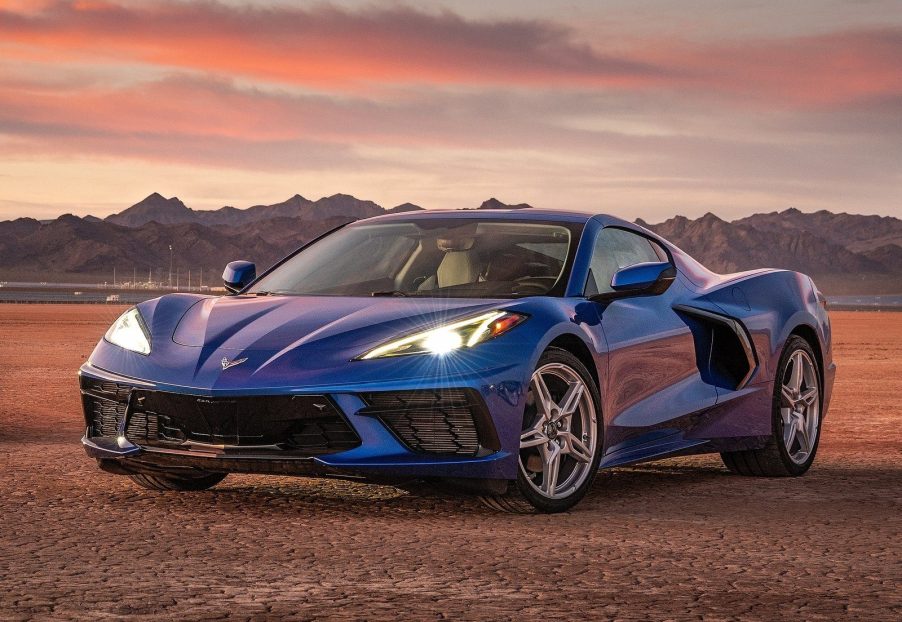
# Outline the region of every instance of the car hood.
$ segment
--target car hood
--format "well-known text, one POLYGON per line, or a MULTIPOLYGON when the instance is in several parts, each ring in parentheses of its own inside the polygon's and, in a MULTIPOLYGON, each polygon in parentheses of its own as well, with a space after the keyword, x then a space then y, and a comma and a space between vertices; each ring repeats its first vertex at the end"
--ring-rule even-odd
POLYGON ((534 349, 533 339, 543 335, 545 330, 525 331, 494 344, 495 348, 511 348, 509 356, 486 356, 486 350, 469 357, 399 357, 362 362, 352 360, 373 348, 395 338, 492 309, 511 308, 546 319, 553 314, 549 308, 564 303, 545 299, 477 299, 321 297, 308 296, 234 296, 216 297, 187 294, 172 294, 137 304, 151 335, 151 352, 147 356, 115 346, 102 338, 89 359, 88 367, 153 383, 165 390, 193 390, 202 394, 262 392, 302 387, 333 391, 330 387, 389 383, 439 375, 444 379, 474 373, 477 368, 515 365, 519 356, 534 349))
POLYGON ((233 296, 201 299, 189 307, 180 318, 171 335, 173 341, 182 346, 242 351, 275 351, 317 344, 324 346, 340 337, 342 349, 357 346, 364 348, 388 339, 486 309, 496 308, 510 300, 454 300, 435 298, 399 298, 284 296, 233 296))

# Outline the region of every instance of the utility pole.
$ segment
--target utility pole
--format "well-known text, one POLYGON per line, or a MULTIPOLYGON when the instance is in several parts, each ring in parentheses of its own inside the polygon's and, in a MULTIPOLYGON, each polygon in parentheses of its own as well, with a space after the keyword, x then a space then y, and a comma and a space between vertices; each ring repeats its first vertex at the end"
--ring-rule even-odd
POLYGON ((188 272, 188 287, 187 291, 191 292, 191 270, 189 267, 188 272))
POLYGON ((173 248, 171 244, 169 246, 170 255, 169 274, 168 282, 170 290, 172 287, 172 277, 173 255, 173 248))

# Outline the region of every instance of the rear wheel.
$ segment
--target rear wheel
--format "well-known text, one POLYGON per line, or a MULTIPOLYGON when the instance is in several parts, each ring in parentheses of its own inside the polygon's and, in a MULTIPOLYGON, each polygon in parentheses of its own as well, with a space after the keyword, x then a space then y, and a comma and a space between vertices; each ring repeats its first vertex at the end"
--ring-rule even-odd
POLYGON ((809 469, 814 460, 818 445, 821 425, 821 391, 819 370, 816 356, 807 341, 798 336, 792 336, 786 344, 777 370, 773 403, 773 432, 765 447, 760 449, 721 453, 724 463, 731 471, 740 475, 777 477, 802 475, 809 469))
POLYGON ((199 491, 211 488, 226 478, 226 473, 209 473, 203 472, 195 475, 186 475, 138 473, 129 475, 130 479, 141 487, 152 490, 167 491, 199 491))
POLYGON ((507 494, 482 498, 487 505, 500 510, 519 513, 538 511, 548 513, 560 512, 572 508, 588 491, 596 475, 601 454, 603 424, 599 409, 600 398, 594 380, 579 359, 567 351, 551 348, 543 354, 530 381, 520 440, 518 480, 510 486, 507 494))

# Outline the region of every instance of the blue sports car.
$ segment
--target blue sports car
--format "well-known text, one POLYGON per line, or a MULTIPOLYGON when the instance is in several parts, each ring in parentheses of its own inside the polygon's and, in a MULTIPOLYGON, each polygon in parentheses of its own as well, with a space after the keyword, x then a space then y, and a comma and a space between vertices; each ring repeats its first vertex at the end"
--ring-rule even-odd
POLYGON ((687 454, 718 452, 729 470, 749 476, 797 476, 806 472, 814 460, 835 374, 826 301, 808 276, 790 271, 760 270, 728 275, 715 274, 653 232, 611 216, 533 209, 395 213, 349 224, 314 240, 257 277, 252 262, 232 261, 223 276, 229 295, 171 294, 139 304, 118 318, 79 371, 86 430, 82 444, 103 470, 128 476, 142 487, 163 490, 210 489, 232 472, 342 477, 401 485, 424 481, 477 494, 501 510, 555 512, 569 509, 588 492, 598 469, 687 454))

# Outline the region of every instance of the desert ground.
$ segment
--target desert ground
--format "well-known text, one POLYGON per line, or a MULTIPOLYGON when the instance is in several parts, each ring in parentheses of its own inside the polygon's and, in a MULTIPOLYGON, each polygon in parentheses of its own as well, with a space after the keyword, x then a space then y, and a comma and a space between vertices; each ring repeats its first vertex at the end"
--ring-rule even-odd
POLYGON ((300 478, 232 476, 209 493, 157 493, 137 488, 128 479, 102 473, 83 453, 79 441, 83 428, 75 372, 120 309, 108 306, 0 305, 0 620, 53 619, 207 620, 318 619, 364 620, 509 619, 891 620, 902 616, 902 313, 833 313, 839 375, 816 464, 809 474, 799 479, 753 479, 729 475, 717 456, 686 458, 616 470, 597 480, 588 497, 572 512, 551 517, 496 514, 472 499, 411 494, 393 488, 300 478))

